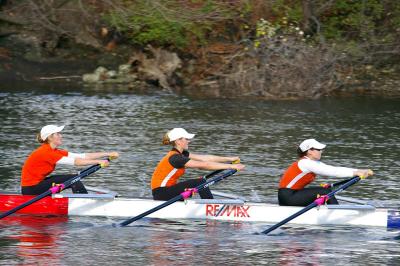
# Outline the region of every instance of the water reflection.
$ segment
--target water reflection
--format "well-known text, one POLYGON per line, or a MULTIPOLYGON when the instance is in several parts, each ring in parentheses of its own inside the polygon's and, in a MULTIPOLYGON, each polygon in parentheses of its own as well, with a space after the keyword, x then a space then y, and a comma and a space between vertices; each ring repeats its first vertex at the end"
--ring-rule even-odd
POLYGON ((22 215, 14 215, 3 219, 1 228, 3 232, 8 231, 6 236, 0 235, 4 242, 8 240, 11 245, 2 247, 2 249, 6 248, 16 256, 22 265, 62 265, 63 252, 58 242, 60 238, 65 232, 65 224, 69 218, 65 217, 46 217, 22 215))
POLYGON ((236 255, 229 255, 225 254, 229 249, 229 253, 232 253, 232 242, 225 242, 220 236, 224 235, 226 231, 241 230, 243 223, 222 223, 221 229, 221 222, 211 221, 184 221, 180 222, 152 219, 147 222, 153 229, 148 231, 148 235, 151 245, 145 245, 146 249, 144 253, 148 256, 150 265, 170 265, 174 264, 183 265, 194 265, 198 264, 205 265, 225 264, 229 262, 230 265, 244 265, 240 263, 241 259, 236 255), (230 257, 235 258, 233 261, 230 257))

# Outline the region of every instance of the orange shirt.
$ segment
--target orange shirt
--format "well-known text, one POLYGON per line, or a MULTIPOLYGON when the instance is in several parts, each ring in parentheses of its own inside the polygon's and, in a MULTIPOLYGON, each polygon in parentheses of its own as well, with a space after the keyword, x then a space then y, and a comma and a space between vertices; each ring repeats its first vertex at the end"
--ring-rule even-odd
POLYGON ((50 173, 54 171, 57 162, 63 157, 68 155, 68 151, 64 150, 56 149, 52 149, 49 144, 43 144, 31 153, 25 162, 22 169, 21 180, 21 186, 32 186, 36 185, 46 178, 50 173))
POLYGON ((304 172, 299 168, 298 163, 300 161, 296 161, 290 166, 288 168, 285 172, 280 181, 279 188, 289 188, 294 190, 298 190, 302 189, 307 185, 313 181, 315 180, 316 174, 311 172, 304 172))
POLYGON ((174 149, 164 156, 157 166, 152 176, 151 183, 151 189, 155 189, 161 187, 169 187, 175 185, 180 177, 185 173, 185 169, 184 164, 189 160, 187 151, 181 154, 178 150, 174 149), (172 160, 171 161, 171 157, 175 157, 173 158, 178 160, 172 160))

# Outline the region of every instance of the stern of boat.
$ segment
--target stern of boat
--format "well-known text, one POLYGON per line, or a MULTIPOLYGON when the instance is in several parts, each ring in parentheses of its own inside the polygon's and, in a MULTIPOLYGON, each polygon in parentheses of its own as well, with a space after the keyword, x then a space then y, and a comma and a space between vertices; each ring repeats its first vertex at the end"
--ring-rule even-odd
POLYGON ((388 215, 387 228, 390 229, 400 229, 400 210, 388 210, 388 215))

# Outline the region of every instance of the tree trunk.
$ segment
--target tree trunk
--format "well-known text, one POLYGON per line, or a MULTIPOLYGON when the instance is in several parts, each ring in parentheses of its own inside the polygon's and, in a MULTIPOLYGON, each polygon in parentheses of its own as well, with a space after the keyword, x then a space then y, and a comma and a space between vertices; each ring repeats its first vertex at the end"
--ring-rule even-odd
POLYGON ((312 0, 302 0, 303 19, 302 22, 302 28, 304 32, 311 33, 313 30, 311 26, 312 17, 314 16, 312 6, 312 0))

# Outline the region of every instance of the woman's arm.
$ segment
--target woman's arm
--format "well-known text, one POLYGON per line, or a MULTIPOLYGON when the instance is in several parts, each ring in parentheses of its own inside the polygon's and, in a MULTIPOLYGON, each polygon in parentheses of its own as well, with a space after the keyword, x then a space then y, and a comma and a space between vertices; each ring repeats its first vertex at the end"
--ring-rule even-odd
POLYGON ((304 159, 299 161, 299 166, 302 171, 308 172, 312 172, 318 175, 325 176, 344 177, 361 176, 366 177, 372 175, 369 169, 358 169, 343 167, 337 167, 328 165, 319 161, 316 161, 308 159, 304 159))
POLYGON ((107 157, 118 158, 119 156, 118 152, 96 152, 94 153, 85 153, 85 159, 94 160, 101 158, 107 157))
POLYGON ((94 159, 79 158, 75 158, 74 161, 74 165, 77 166, 82 166, 98 164, 103 164, 103 166, 107 166, 109 165, 109 161, 108 160, 94 159))
POLYGON ((227 157, 211 155, 202 155, 190 153, 189 156, 190 159, 193 159, 197 161, 215 162, 219 163, 228 162, 232 162, 240 160, 240 158, 236 156, 232 157, 227 157))
POLYGON ((99 158, 109 157, 115 159, 119 157, 119 156, 118 152, 98 152, 94 153, 87 153, 85 154, 85 158, 75 158, 74 164, 77 166, 81 166, 95 164, 103 164, 103 166, 107 166, 109 165, 109 161, 105 159, 101 159, 99 158))
POLYGON ((227 164, 218 162, 208 161, 201 161, 193 159, 190 159, 185 165, 185 167, 190 168, 194 168, 210 170, 230 169, 242 170, 245 166, 242 164, 227 164))
POLYGON ((107 166, 109 165, 109 161, 107 160, 93 159, 89 159, 78 157, 68 157, 64 156, 58 161, 57 162, 58 165, 84 166, 89 165, 99 164, 103 164, 103 166, 107 166))

